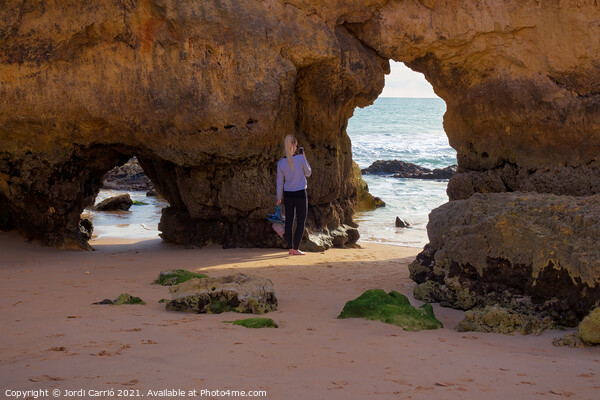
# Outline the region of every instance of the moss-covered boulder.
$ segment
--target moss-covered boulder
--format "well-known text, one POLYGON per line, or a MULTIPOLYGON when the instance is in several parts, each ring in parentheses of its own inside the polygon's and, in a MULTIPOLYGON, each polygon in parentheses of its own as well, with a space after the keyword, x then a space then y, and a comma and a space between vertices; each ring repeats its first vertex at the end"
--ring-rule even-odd
POLYGON ((554 328, 554 323, 552 319, 548 317, 541 317, 537 315, 520 313, 511 309, 498 306, 485 306, 487 307, 473 309, 466 312, 464 320, 459 323, 456 331, 463 332, 469 331, 486 332, 490 332, 506 334, 510 334, 516 332, 523 334, 539 334, 545 330, 554 328))
POLYGON ((210 278, 192 279, 169 288, 172 298, 166 305, 166 309, 172 311, 181 311, 201 313, 211 313, 216 314, 228 311, 247 313, 262 314, 277 310, 277 300, 274 293, 274 287, 272 281, 265 278, 240 274, 236 274, 217 278, 210 278))
POLYGON ((394 291, 387 293, 380 289, 370 289, 357 298, 347 302, 338 318, 363 318, 369 320, 378 320, 389 324, 393 324, 399 326, 408 331, 417 331, 425 329, 437 329, 443 327, 442 323, 436 319, 431 305, 427 303, 418 308, 413 307, 406 296, 394 291))
POLYGON ((114 302, 115 305, 130 304, 147 304, 139 297, 133 296, 127 293, 122 293, 114 302))
POLYGON ((136 297, 131 295, 127 293, 122 293, 116 300, 105 299, 99 302, 91 303, 94 305, 113 305, 134 304, 146 304, 140 297, 136 297))
POLYGON ((355 162, 353 162, 353 172, 356 185, 357 189, 357 200, 355 208, 355 211, 359 212, 364 211, 370 211, 375 210, 378 206, 376 199, 370 194, 368 186, 366 182, 362 177, 361 171, 359 165, 355 162))
POLYGON ((583 319, 578 328, 579 334, 582 340, 588 343, 595 344, 600 344, 600 307, 597 307, 590 312, 590 314, 583 319))
POLYGON ((232 321, 222 321, 225 323, 231 323, 235 325, 243 326, 247 328, 255 328, 253 329, 262 328, 278 328, 278 326, 272 319, 268 318, 257 317, 255 318, 240 319, 232 321))
POLYGON ((153 284, 157 284, 165 286, 171 286, 176 285, 182 283, 191 279, 199 278, 207 278, 207 275, 193 272, 182 269, 171 269, 169 270, 165 270, 160 272, 159 276, 154 280, 153 284))

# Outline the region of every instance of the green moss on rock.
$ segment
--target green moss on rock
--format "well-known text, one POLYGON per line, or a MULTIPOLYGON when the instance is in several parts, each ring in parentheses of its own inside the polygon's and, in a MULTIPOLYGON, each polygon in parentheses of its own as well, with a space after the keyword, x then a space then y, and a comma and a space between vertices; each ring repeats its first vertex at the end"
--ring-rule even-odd
POLYGON ((579 335, 583 341, 593 344, 600 344, 600 306, 591 311, 589 315, 585 317, 579 325, 578 329, 579 335))
POLYGON ((370 211, 375 210, 378 206, 377 201, 369 192, 368 184, 363 179, 359 165, 355 162, 353 162, 353 172, 356 185, 357 189, 357 201, 355 207, 356 212, 370 211))
POLYGON ((255 318, 240 319, 232 321, 222 321, 225 323, 231 323, 235 325, 243 326, 247 328, 278 328, 278 326, 273 320, 269 318, 264 318, 259 317, 255 318))
POLYGON ((213 314, 217 314, 225 312, 234 311, 236 311, 234 307, 227 301, 224 301, 212 299, 208 305, 208 312, 213 314))
POLYGON ((136 297, 131 295, 127 293, 122 293, 114 302, 115 305, 130 304, 146 304, 140 297, 136 297))
POLYGON ((390 324, 399 326, 408 331, 417 331, 425 329, 437 329, 443 327, 442 323, 436 319, 431 305, 427 303, 418 308, 413 307, 406 296, 394 291, 387 294, 382 289, 369 289, 356 299, 347 302, 338 318, 363 318, 369 320, 378 320, 390 324))
POLYGON ((164 286, 171 286, 176 285, 182 283, 191 279, 199 278, 207 278, 207 275, 203 274, 196 273, 182 269, 175 269, 173 270, 169 270, 161 271, 159 275, 153 283, 158 284, 164 286))

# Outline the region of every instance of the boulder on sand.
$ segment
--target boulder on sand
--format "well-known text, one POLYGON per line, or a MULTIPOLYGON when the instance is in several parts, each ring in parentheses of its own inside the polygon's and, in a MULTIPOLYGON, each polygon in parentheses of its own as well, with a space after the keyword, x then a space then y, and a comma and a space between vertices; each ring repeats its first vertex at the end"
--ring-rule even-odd
POLYGON ((133 203, 131 199, 129 194, 125 194, 117 196, 111 197, 104 200, 98 204, 91 208, 94 210, 97 211, 126 211, 130 208, 133 203))
POLYGON ((192 279, 175 286, 169 288, 173 298, 166 305, 166 309, 172 311, 183 311, 201 313, 220 313, 228 311, 234 311, 242 313, 249 313, 262 314, 277 310, 277 302, 272 281, 265 278, 238 273, 238 274, 215 278, 192 279))

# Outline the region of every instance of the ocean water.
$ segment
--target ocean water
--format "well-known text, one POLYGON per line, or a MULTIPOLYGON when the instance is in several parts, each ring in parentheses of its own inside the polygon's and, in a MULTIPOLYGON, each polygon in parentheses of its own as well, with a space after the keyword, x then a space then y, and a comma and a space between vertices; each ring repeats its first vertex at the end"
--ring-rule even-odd
MULTIPOLYGON (((417 99, 413 98, 378 98, 373 105, 363 109, 356 109, 353 117, 349 120, 347 131, 352 141, 353 158, 363 170, 377 160, 398 160, 414 163, 431 169, 445 167, 456 163, 456 151, 449 146, 447 137, 443 129, 443 115, 446 109, 444 101, 438 98, 417 99)), ((435 181, 395 178, 383 176, 364 175, 363 178, 369 186, 370 193, 383 199, 387 206, 370 212, 357 213, 355 217, 361 236, 360 242, 374 242, 413 247, 422 247, 428 242, 426 227, 430 211, 448 201, 446 193, 447 181, 435 181), (396 215, 412 224, 412 228, 395 228, 396 215)))
POLYGON ((166 207, 170 204, 165 200, 158 197, 147 197, 145 192, 137 191, 126 191, 101 189, 95 201, 96 204, 107 198, 124 194, 129 193, 132 200, 147 203, 146 205, 132 205, 128 211, 118 211, 102 212, 86 209, 82 214, 82 218, 87 218, 91 220, 94 226, 92 240, 92 244, 95 239, 114 238, 121 238, 145 240, 146 239, 157 238, 159 234, 158 226, 161 216, 162 208, 166 207))
MULTIPOLYGON (((369 107, 355 110, 355 114, 349 121, 347 130, 352 142, 353 158, 361 168, 366 168, 375 161, 396 159, 417 164, 429 168, 442 168, 456 163, 456 152, 450 147, 442 126, 442 118, 445 111, 445 104, 442 99, 379 98, 369 107)), ((355 216, 361 236, 360 242, 374 242, 422 248, 427 242, 426 227, 429 212, 447 201, 446 188, 447 182, 394 178, 382 176, 364 175, 371 193, 382 198, 388 206, 369 212, 359 213, 355 216), (395 227, 396 215, 411 223, 412 228, 404 229, 395 227)), ((82 216, 93 220, 95 238, 111 238, 148 239, 157 237, 162 208, 168 206, 167 201, 154 197, 146 197, 144 192, 129 192, 132 199, 148 203, 147 205, 133 205, 129 211, 111 212, 98 212, 86 210, 82 216)), ((114 190, 101 190, 95 202, 127 192, 114 190)))

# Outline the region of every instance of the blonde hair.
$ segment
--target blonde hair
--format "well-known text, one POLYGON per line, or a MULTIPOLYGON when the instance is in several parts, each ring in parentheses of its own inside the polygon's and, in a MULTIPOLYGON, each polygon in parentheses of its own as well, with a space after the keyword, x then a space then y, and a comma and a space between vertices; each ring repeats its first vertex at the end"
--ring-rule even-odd
POLYGON ((284 140, 284 144, 287 160, 292 170, 294 169, 293 160, 294 146, 297 145, 297 141, 295 137, 292 135, 287 135, 284 140))

